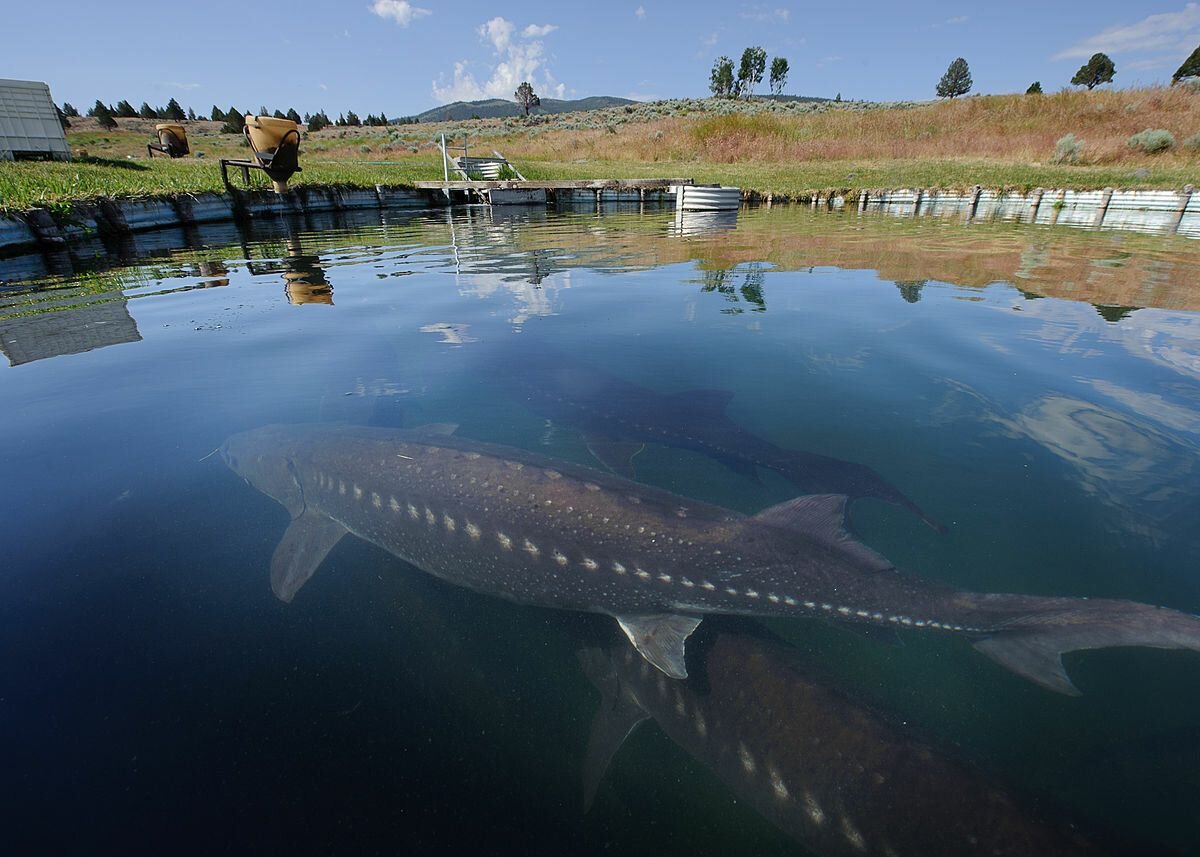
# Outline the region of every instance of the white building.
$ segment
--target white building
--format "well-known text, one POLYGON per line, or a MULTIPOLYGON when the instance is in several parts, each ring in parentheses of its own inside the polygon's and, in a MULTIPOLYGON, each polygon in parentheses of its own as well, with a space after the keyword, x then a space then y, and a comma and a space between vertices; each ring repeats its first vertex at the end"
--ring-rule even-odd
POLYGON ((0 79, 0 161, 22 158, 50 158, 58 160, 70 160, 70 150, 48 85, 44 82, 0 79))

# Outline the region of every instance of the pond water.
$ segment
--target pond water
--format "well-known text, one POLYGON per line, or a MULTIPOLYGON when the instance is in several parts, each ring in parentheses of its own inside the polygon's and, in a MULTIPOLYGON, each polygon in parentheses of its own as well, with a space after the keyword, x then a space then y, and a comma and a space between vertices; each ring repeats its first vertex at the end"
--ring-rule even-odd
POLYGON ((279 422, 396 430, 456 423, 445 447, 477 440, 574 465, 603 468, 595 453, 643 484, 749 516, 802 492, 781 462, 819 469, 807 491, 864 494, 850 503, 852 532, 902 570, 961 590, 1133 600, 1200 615, 1200 245, 1181 239, 999 224, 964 224, 754 208, 731 218, 678 221, 671 211, 538 212, 468 209, 280 221, 141 235, 121 247, 83 246, 56 257, 0 260, 0 505, 5 535, 0 577, 0 752, 5 771, 4 836, 8 853, 176 852, 753 854, 816 853, 1034 853, 1067 825, 1118 854, 1157 844, 1200 852, 1193 797, 1200 791, 1200 652, 1125 647, 1065 655, 1078 696, 1053 693, 984 657, 967 636, 902 626, 869 635, 821 618, 713 618, 689 641, 687 685, 648 673, 609 617, 514 603, 444 583, 361 538, 341 538, 290 604, 272 594, 269 568, 290 513, 212 454, 232 434, 279 422), (602 773, 604 731, 625 733, 631 701, 651 719, 631 734, 602 773), (683 426, 687 435, 719 434, 726 451, 714 455, 665 431, 683 426), (612 416, 650 429, 622 438, 612 416), (585 771, 595 795, 585 813, 585 771))

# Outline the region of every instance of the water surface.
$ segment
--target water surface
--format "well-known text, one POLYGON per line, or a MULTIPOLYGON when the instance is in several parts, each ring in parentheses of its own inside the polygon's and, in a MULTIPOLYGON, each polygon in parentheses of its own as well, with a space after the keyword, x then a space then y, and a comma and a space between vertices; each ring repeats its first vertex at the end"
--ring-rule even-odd
MULTIPOLYGON (((622 747, 585 816, 580 773, 598 695, 576 659, 579 647, 612 643, 608 620, 510 604, 448 587, 367 544, 346 538, 290 606, 271 596, 266 571, 288 514, 209 455, 231 433, 278 421, 393 426, 456 423, 462 435, 596 466, 578 429, 545 418, 503 378, 565 359, 659 393, 730 390, 729 416, 771 443, 870 466, 947 527, 940 536, 904 509, 869 499, 853 504, 854 532, 901 567, 965 589, 1134 599, 1200 614, 1200 250, 1189 240, 999 224, 963 225, 781 209, 743 211, 736 220, 677 221, 671 212, 554 213, 469 209, 214 226, 136 236, 121 246, 85 245, 56 256, 0 259, 0 475, 6 538, 0 581, 0 738, 6 772, 5 838, 17 851, 242 851, 492 853, 795 853, 795 845, 727 781, 650 724, 622 747)), ((1130 649, 1069 655, 1067 665, 1084 696, 1061 698, 1005 672, 959 639, 908 634, 888 642, 801 620, 770 623, 814 677, 898 728, 1025 796, 1033 812, 1141 841, 1200 851, 1192 798, 1200 787, 1200 656, 1130 649)), ((653 444, 636 458, 639 480, 749 514, 790 497, 792 486, 772 472, 739 473, 695 453, 653 444)))

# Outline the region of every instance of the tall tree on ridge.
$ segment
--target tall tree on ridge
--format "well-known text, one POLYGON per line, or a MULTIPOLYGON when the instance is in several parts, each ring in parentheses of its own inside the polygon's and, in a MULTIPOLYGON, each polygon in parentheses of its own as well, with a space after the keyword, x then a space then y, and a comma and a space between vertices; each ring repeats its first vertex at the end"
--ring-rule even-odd
POLYGON ((965 94, 970 91, 973 83, 967 62, 964 58, 958 57, 949 64, 947 70, 938 83, 936 89, 936 96, 941 97, 953 98, 965 94))
POLYGON ((534 91, 531 85, 528 81, 523 81, 518 87, 515 93, 515 98, 518 104, 523 107, 525 116, 528 117, 531 108, 541 105, 540 98, 534 91))
POLYGON ((789 70, 789 64, 787 59, 783 57, 778 56, 772 59, 770 73, 769 84, 772 92, 776 95, 781 95, 784 87, 786 83, 789 70))
POLYGON ((1072 85, 1085 85, 1090 92, 1095 86, 1112 81, 1116 71, 1115 64, 1105 53, 1095 53, 1088 62, 1079 69, 1070 81, 1072 85))

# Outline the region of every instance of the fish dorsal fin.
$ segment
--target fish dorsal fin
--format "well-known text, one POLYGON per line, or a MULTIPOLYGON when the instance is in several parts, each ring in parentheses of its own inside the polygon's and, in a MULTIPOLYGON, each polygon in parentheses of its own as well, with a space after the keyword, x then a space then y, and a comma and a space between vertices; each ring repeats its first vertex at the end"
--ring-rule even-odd
POLYGON ((641 655, 654 666, 671 678, 682 679, 687 677, 684 648, 686 640, 701 622, 701 618, 672 614, 621 615, 615 617, 622 630, 641 655))
POLYGON ((718 389, 696 389, 673 394, 671 396, 679 405, 679 409, 689 414, 706 414, 714 416, 724 416, 727 409, 735 394, 731 391, 718 389))
POLYGON ((759 523, 800 534, 819 543, 852 555, 860 562, 866 564, 868 570, 881 571, 893 569, 893 564, 880 554, 855 539, 845 528, 847 496, 839 494, 820 494, 800 496, 768 508, 754 516, 751 520, 759 523))
POLYGON ((601 703, 592 723, 583 769, 583 797, 585 814, 590 809, 599 786, 612 759, 628 737, 649 715, 638 702, 635 696, 613 668, 609 655, 601 650, 587 647, 578 653, 581 666, 601 694, 601 703))
POLYGON ((291 602, 295 595, 313 574, 330 551, 347 531, 344 526, 328 517, 306 510, 292 521, 272 556, 270 577, 272 591, 282 601, 291 602))

